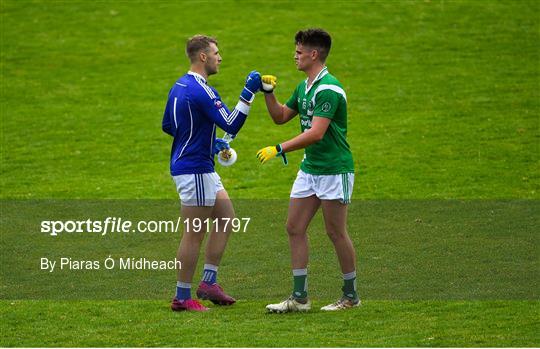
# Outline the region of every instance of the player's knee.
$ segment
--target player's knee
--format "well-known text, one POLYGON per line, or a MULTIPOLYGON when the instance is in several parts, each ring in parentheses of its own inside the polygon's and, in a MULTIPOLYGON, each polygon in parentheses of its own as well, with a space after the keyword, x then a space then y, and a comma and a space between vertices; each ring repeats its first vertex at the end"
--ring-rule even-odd
POLYGON ((187 242, 191 244, 195 244, 200 245, 204 239, 205 233, 198 231, 189 231, 185 230, 183 236, 182 235, 182 240, 187 242))
POLYGON ((296 235, 300 235, 305 233, 305 229, 303 229, 303 227, 298 224, 294 222, 288 221, 286 225, 286 230, 288 234, 288 235, 292 236, 296 235))
POLYGON ((331 241, 335 243, 336 242, 338 242, 346 238, 346 232, 338 229, 327 229, 327 234, 331 241))

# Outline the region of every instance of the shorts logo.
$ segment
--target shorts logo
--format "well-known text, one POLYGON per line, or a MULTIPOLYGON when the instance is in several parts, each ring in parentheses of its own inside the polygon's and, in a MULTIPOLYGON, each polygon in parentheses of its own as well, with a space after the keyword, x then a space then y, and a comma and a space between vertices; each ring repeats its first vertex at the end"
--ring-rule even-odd
POLYGON ((217 98, 214 102, 215 107, 219 109, 223 107, 223 106, 222 102, 218 99, 217 98))
POLYGON ((329 102, 325 102, 322 106, 321 110, 324 112, 327 112, 331 110, 331 104, 329 102))

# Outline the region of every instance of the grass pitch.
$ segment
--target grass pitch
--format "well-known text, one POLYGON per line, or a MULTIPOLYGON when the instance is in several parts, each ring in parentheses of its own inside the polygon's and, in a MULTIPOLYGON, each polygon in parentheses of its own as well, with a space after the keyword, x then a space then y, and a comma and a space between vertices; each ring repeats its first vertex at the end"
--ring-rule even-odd
MULTIPOLYGON (((0 346, 539 346, 538 256, 539 122, 540 5, 535 1, 300 2, 233 2, 48 2, 0 1, 1 134, 2 264, 0 346), (284 102, 303 75, 293 67, 293 35, 299 29, 316 25, 327 29, 335 39, 327 66, 346 88, 349 106, 349 138, 357 169, 353 200, 363 207, 350 216, 349 228, 359 251, 359 286, 365 305, 348 313, 265 315, 264 304, 284 297, 290 288, 287 245, 283 230, 285 203, 251 213, 261 227, 251 234, 233 236, 219 278, 241 300, 232 308, 214 308, 209 314, 174 314, 167 309, 174 286, 174 275, 160 274, 119 281, 110 275, 56 274, 56 282, 43 283, 34 258, 45 253, 29 239, 37 226, 16 230, 14 222, 34 222, 32 212, 11 210, 16 200, 139 199, 177 199, 168 172, 169 138, 159 129, 168 89, 188 67, 183 51, 185 39, 198 32, 217 36, 224 60, 219 74, 210 79, 228 105, 234 105, 246 74, 253 69, 278 75, 277 97, 284 102), (68 277, 97 289, 92 295, 64 287, 68 277), (270 219, 264 222, 264 210, 271 210, 270 219), (446 199, 466 200, 456 204, 446 199)), ((240 157, 234 167, 217 168, 231 197, 242 207, 241 198, 261 204, 261 199, 286 200, 302 153, 290 153, 288 168, 275 161, 260 167, 255 158, 256 149, 291 138, 300 129, 294 121, 284 126, 273 126, 259 95, 243 130, 233 144, 240 157)), ((340 281, 336 262, 318 216, 311 228, 310 288, 317 307, 335 300, 340 281)), ((98 242, 43 239, 42 247, 51 246, 49 253, 100 253, 98 242)), ((131 253, 164 253, 175 249, 179 237, 169 236, 155 247, 150 240, 130 240, 123 247, 131 253)))
MULTIPOLYGON (((183 53, 186 38, 201 31, 218 37, 224 61, 220 73, 210 79, 228 105, 235 105, 247 73, 253 69, 278 75, 277 97, 284 102, 304 76, 293 66, 294 34, 300 27, 324 26, 335 39, 328 63, 329 69, 343 84, 349 100, 349 137, 359 177, 353 199, 498 198, 538 198, 539 38, 539 7, 537 1, 492 1, 338 2, 334 4, 316 1, 274 4, 270 3, 203 2, 176 5, 168 2, 128 4, 124 2, 90 3, 26 2, 2 1, 2 176, 0 186, 4 198, 176 198, 168 173, 170 139, 161 131, 161 118, 169 88, 189 67, 183 53)), ((290 167, 283 168, 277 160, 261 168, 254 155, 263 146, 279 143, 297 134, 300 127, 293 121, 284 126, 274 126, 267 114, 262 97, 257 99, 244 129, 233 143, 240 157, 234 167, 219 170, 233 198, 287 198, 302 152, 290 153, 290 167)))
MULTIPOLYGON (((364 347, 411 346, 416 347, 439 346, 446 347, 489 346, 502 347, 506 346, 521 347, 534 346, 538 341, 538 323, 534 320, 538 315, 538 302, 516 301, 491 301, 481 302, 445 301, 368 301, 357 311, 353 311, 328 314, 317 310, 304 314, 265 314, 262 310, 266 302, 258 301, 241 301, 229 308, 213 308, 206 314, 180 313, 170 313, 167 304, 157 301, 85 301, 81 302, 63 301, 2 301, 2 316, 4 325, 7 329, 1 344, 5 346, 133 346, 182 347, 189 346, 244 347, 311 347, 315 346, 334 347, 364 347), (24 318, 28 324, 22 327, 19 322, 24 318)), ((322 300, 313 304, 319 306, 326 305, 322 300)))

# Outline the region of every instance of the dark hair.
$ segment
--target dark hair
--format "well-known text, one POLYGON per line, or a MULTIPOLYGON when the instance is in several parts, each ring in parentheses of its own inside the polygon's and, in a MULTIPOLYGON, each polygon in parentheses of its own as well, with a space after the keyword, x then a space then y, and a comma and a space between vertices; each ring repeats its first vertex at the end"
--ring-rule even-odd
POLYGON ((196 35, 190 38, 189 38, 186 44, 186 54, 192 63, 195 61, 200 51, 209 49, 211 43, 214 43, 217 47, 218 43, 215 38, 203 35, 196 35))
POLYGON ((295 38, 295 44, 299 44, 310 47, 317 50, 321 61, 325 62, 330 50, 331 46, 331 37, 328 32, 322 29, 318 28, 313 28, 311 29, 301 30, 296 33, 295 38))

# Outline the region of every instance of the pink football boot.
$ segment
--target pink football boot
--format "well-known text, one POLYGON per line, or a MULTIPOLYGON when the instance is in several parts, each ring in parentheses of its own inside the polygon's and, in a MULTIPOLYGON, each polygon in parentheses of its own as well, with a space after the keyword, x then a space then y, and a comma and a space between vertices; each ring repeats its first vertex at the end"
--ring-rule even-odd
POLYGON ((179 299, 174 298, 171 305, 171 309, 174 311, 197 311, 201 312, 208 311, 209 309, 201 304, 196 300, 192 299, 188 299, 183 301, 177 300, 179 299))
POLYGON ((209 300, 215 304, 220 305, 232 305, 237 301, 232 297, 225 293, 220 285, 216 283, 210 286, 204 282, 201 282, 196 292, 198 298, 204 300, 209 300))

